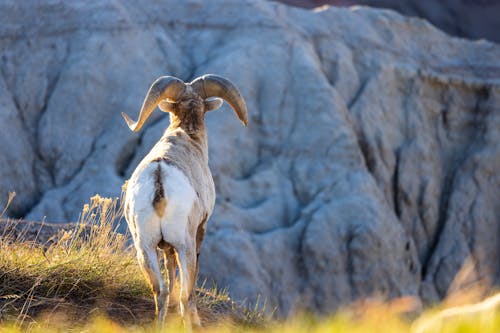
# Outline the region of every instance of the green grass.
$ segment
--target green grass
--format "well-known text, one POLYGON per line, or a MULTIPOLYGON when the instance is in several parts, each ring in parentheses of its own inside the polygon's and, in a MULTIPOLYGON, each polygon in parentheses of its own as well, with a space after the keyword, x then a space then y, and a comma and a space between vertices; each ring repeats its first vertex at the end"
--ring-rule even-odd
MULTIPOLYGON (((70 228, 65 228, 49 239, 31 239, 24 233, 15 233, 15 221, 4 221, 0 223, 11 223, 0 236, 0 332, 154 332, 154 306, 151 293, 137 265, 134 252, 126 236, 115 232, 114 226, 122 214, 117 199, 113 200, 96 196, 84 208, 79 222, 70 228)), ((461 333, 484 332, 500 332, 500 294, 494 295, 485 301, 471 305, 457 306, 457 302, 447 302, 431 310, 419 311, 416 301, 408 297, 389 302, 364 301, 344 309, 330 317, 320 317, 309 315, 298 315, 284 321, 271 320, 257 309, 247 309, 232 302, 225 291, 219 291, 215 287, 207 288, 202 284, 197 291, 197 303, 204 328, 198 331, 209 332, 332 332, 336 333, 359 332, 380 332, 389 333, 412 332, 454 332, 461 333)), ((180 319, 175 315, 169 315, 168 332, 181 331, 180 319)))

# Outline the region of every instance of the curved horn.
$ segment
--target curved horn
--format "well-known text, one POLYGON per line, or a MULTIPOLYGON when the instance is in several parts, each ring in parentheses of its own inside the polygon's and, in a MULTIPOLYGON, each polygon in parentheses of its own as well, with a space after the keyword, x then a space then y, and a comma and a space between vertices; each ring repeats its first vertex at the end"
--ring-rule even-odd
POLYGON ((195 92, 196 92, 204 99, 212 97, 219 97, 227 101, 245 126, 248 124, 247 114, 247 110, 245 102, 239 91, 231 81, 220 76, 212 74, 208 74, 194 80, 190 84, 195 92))
POLYGON ((162 76, 153 82, 146 96, 141 109, 138 120, 134 121, 124 113, 122 111, 122 115, 130 129, 135 132, 140 130, 152 112, 161 100, 166 99, 176 100, 184 93, 186 86, 182 80, 171 76, 162 76))

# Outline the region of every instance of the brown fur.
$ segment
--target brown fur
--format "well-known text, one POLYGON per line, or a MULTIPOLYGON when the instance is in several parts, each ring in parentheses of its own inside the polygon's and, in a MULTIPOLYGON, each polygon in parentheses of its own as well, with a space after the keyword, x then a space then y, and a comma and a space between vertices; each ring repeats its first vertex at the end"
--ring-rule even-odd
POLYGON ((196 248, 197 258, 198 258, 200 253, 201 247, 202 242, 204 237, 206 227, 206 223, 208 218, 208 215, 205 213, 203 217, 202 223, 198 226, 196 236, 196 248))
POLYGON ((187 134, 196 138, 199 131, 205 131, 204 114, 205 114, 204 107, 204 101, 199 96, 193 95, 189 95, 175 103, 175 108, 171 112, 171 126, 182 128, 187 134))
POLYGON ((157 215, 161 218, 164 214, 167 202, 165 197, 164 190, 161 177, 161 166, 159 162, 156 167, 158 168, 154 171, 155 185, 154 183, 155 189, 154 196, 152 204, 155 210, 157 215))

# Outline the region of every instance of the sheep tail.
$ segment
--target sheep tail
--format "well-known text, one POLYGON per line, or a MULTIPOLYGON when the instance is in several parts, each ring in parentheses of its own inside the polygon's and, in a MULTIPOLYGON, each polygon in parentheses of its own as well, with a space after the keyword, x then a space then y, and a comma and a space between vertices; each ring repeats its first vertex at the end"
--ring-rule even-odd
POLYGON ((152 204, 155 211, 157 215, 161 218, 164 214, 167 203, 166 197, 165 196, 164 189, 162 181, 162 172, 160 163, 157 163, 157 168, 154 172, 154 183, 155 181, 154 188, 154 195, 152 204))

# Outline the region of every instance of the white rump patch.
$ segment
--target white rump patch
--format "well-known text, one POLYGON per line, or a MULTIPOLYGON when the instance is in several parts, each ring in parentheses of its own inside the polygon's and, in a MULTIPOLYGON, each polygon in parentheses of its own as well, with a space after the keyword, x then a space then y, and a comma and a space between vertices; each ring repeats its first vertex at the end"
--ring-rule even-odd
POLYGON ((183 172, 176 167, 162 162, 161 164, 162 174, 162 179, 165 195, 167 202, 165 214, 161 220, 161 225, 164 242, 165 241, 174 245, 181 243, 184 244, 185 240, 188 235, 188 219, 197 196, 190 182, 183 172))
POLYGON ((167 242, 173 245, 183 245, 188 237, 188 218, 191 212, 196 197, 196 193, 185 174, 176 167, 160 161, 161 171, 161 182, 164 190, 164 194, 166 201, 165 211, 163 217, 159 218, 153 206, 153 201, 155 193, 155 173, 158 167, 157 163, 153 163, 145 167, 137 174, 132 175, 128 185, 126 199, 129 209, 129 213, 127 218, 132 234, 137 236, 139 243, 157 245, 162 239, 167 242))

